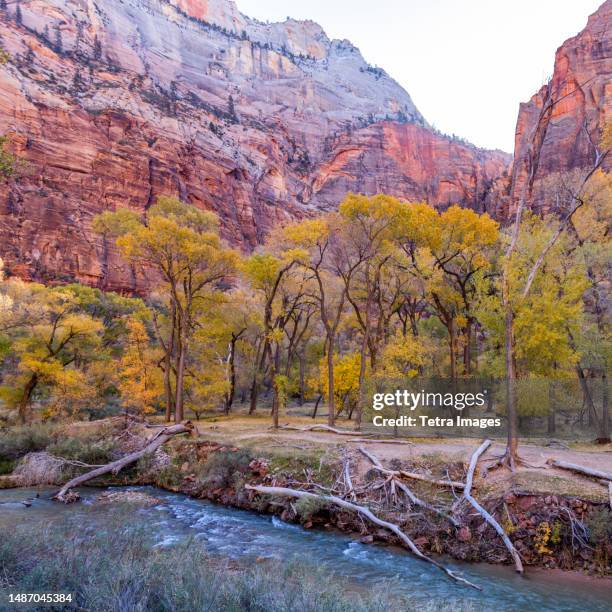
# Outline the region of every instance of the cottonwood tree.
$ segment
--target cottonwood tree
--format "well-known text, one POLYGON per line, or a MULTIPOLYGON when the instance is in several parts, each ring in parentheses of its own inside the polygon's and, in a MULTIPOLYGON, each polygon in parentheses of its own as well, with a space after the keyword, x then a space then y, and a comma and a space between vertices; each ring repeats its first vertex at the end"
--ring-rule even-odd
POLYGON ((463 374, 469 376, 472 372, 472 340, 474 327, 477 322, 473 313, 474 303, 477 298, 477 276, 489 269, 491 260, 489 251, 498 243, 498 224, 486 214, 480 215, 469 209, 452 206, 437 217, 437 231, 429 235, 429 245, 434 261, 434 266, 443 272, 443 282, 452 296, 446 301, 451 305, 447 313, 444 308, 436 290, 431 291, 435 302, 449 331, 451 352, 451 377, 456 378, 456 351, 453 325, 457 323, 457 316, 452 316, 452 311, 458 311, 460 316, 459 325, 464 336, 463 374))
MULTIPOLYGON (((338 250, 342 248, 339 244, 342 239, 341 221, 337 215, 329 215, 321 219, 309 220, 287 226, 283 231, 284 244, 294 251, 297 264, 309 272, 314 280, 310 295, 316 302, 321 322, 325 330, 325 342, 326 368, 325 383, 328 406, 328 425, 334 427, 336 414, 336 400, 334 360, 338 328, 342 319, 347 293, 347 283, 340 281, 337 274, 338 250)), ((345 279, 350 280, 356 266, 353 260, 345 259, 342 252, 342 262, 345 279)))
POLYGON ((136 317, 130 317, 126 323, 127 331, 123 353, 119 362, 118 386, 126 410, 132 410, 143 416, 156 411, 156 406, 161 399, 163 390, 162 373, 158 366, 160 359, 160 350, 152 346, 151 340, 144 322, 136 317))
MULTIPOLYGON (((258 367, 261 373, 267 368, 269 378, 273 391, 273 401, 272 410, 273 426, 277 428, 281 405, 286 402, 287 378, 281 368, 285 329, 294 313, 306 303, 311 301, 309 286, 310 279, 298 265, 298 259, 303 253, 291 249, 285 250, 281 249, 279 253, 265 252, 254 254, 243 263, 242 268, 245 277, 252 287, 261 297, 262 306, 263 340, 258 367)), ((259 387, 258 378, 254 377, 251 402, 256 404, 259 387)))
POLYGON ((236 272, 238 256, 233 250, 224 247, 219 236, 218 219, 212 212, 202 211, 174 198, 160 197, 155 205, 149 208, 144 219, 130 211, 106 212, 96 218, 93 228, 102 233, 117 235, 117 245, 123 257, 131 262, 153 270, 159 275, 160 283, 159 290, 164 293, 172 306, 174 318, 173 325, 175 346, 173 368, 175 372, 174 415, 176 423, 182 422, 184 415, 185 381, 191 342, 197 326, 197 315, 203 302, 221 290, 236 272))
POLYGON ((15 408, 22 423, 26 423, 30 417, 30 406, 35 393, 42 387, 50 393, 50 410, 62 411, 70 404, 86 398, 89 391, 84 368, 88 363, 100 358, 101 340, 103 329, 102 323, 84 312, 76 294, 69 288, 47 288, 41 285, 11 279, 0 284, 2 296, 2 311, 0 315, 0 327, 10 343, 4 359, 13 363, 9 373, 5 378, 6 384, 1 389, 3 398, 9 406, 15 408))
POLYGON ((384 195, 368 196, 349 194, 340 205, 339 213, 343 226, 343 238, 335 254, 336 272, 344 284, 347 299, 352 307, 361 331, 359 394, 359 400, 356 412, 355 429, 360 430, 365 400, 366 362, 368 355, 372 371, 376 369, 377 356, 388 333, 388 323, 396 308, 396 300, 401 293, 390 285, 391 297, 386 294, 397 248, 395 241, 403 218, 410 205, 391 196, 384 195))

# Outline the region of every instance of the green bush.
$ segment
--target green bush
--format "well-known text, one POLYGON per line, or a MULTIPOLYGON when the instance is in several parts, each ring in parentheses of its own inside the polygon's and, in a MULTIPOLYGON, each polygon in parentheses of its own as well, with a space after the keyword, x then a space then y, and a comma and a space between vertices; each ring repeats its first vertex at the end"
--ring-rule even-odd
POLYGON ((0 458, 0 475, 10 474, 13 470, 16 464, 15 460, 8 459, 4 459, 0 458))
POLYGON ((155 481, 158 486, 169 489, 174 489, 181 484, 183 477, 179 468, 179 467, 174 464, 169 464, 158 471, 155 477, 155 481))
POLYGON ((240 449, 236 451, 221 451, 213 453, 202 467, 197 477, 201 483, 207 486, 218 488, 228 487, 234 484, 236 478, 239 478, 248 471, 248 467, 253 458, 251 452, 247 449, 240 449))
POLYGON ((34 452, 44 450, 54 439, 54 426, 47 424, 37 424, 35 425, 14 427, 0 431, 0 458, 4 459, 13 460, 20 458, 30 452, 34 452))
POLYGON ((114 441, 109 439, 84 438, 76 437, 66 437, 61 439, 47 447, 48 452, 56 456, 68 459, 80 461, 92 465, 105 464, 113 460, 114 441))
POLYGON ((589 539, 590 543, 596 546, 600 544, 606 544, 612 540, 612 512, 610 509, 603 507, 593 513, 586 522, 589 533, 589 539))
POLYGON ((305 497, 299 499, 295 505, 295 509, 299 518, 304 522, 308 521, 314 515, 326 507, 326 504, 319 499, 305 497))

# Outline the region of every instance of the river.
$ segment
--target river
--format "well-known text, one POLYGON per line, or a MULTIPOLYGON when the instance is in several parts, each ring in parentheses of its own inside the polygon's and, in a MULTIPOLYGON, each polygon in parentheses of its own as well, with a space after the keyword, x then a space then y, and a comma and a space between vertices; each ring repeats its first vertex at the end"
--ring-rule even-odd
MULTIPOLYGON (((312 563, 329 565, 339 578, 346 579, 358 590, 368 589, 386 581, 390 589, 409 594, 417 609, 420 602, 450 602, 473 603, 474 608, 501 611, 532 610, 544 611, 593 612, 612 609, 612 581, 591 579, 574 574, 527 569, 527 577, 517 576, 511 567, 463 563, 445 560, 447 564, 483 588, 481 592, 456 584, 435 568, 412 557, 402 550, 384 546, 362 544, 353 537, 335 532, 308 530, 296 525, 287 524, 274 517, 226 507, 149 487, 130 487, 161 499, 162 503, 146 507, 134 506, 135 510, 128 515, 135 526, 145 525, 152 537, 151 546, 168 546, 192 538, 199 539, 210 554, 241 563, 263 558, 287 559, 297 557, 312 563)), ((33 489, 0 490, 0 528, 26 522, 42 529, 56 521, 68 521, 77 526, 88 524, 100 530, 113 523, 113 517, 120 509, 121 504, 96 502, 101 489, 81 489, 82 502, 66 506, 50 500, 51 490, 33 489), (33 497, 31 507, 26 507, 21 501, 33 497)))

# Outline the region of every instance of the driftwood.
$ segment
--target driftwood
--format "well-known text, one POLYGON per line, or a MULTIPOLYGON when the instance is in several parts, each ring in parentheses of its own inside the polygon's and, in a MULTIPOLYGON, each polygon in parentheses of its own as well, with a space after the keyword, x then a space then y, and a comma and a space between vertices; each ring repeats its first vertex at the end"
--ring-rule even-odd
POLYGON ((458 489, 462 489, 465 487, 464 483, 456 481, 446 480, 443 479, 441 480, 428 477, 422 474, 402 470, 398 473, 405 478, 427 482, 438 486, 455 488, 458 489))
POLYGON ((480 456, 488 449, 491 444, 491 440, 485 440, 473 454, 471 458, 462 499, 465 499, 495 530, 499 534, 512 557, 514 561, 515 567, 517 572, 522 574, 524 570, 523 565, 518 552, 504 530, 494 517, 475 500, 471 494, 475 470, 480 456))
POLYGON ((413 444, 407 440, 384 439, 360 438, 354 438, 356 436, 367 436, 371 434, 365 433, 338 429, 324 424, 315 424, 302 427, 287 425, 279 425, 278 429, 304 432, 315 431, 327 432, 339 435, 353 437, 353 439, 347 441, 347 442, 370 443, 393 444, 413 444))
POLYGON ((346 441, 348 443, 355 443, 378 444, 383 444, 406 445, 410 445, 413 443, 405 440, 393 439, 383 439, 361 438, 354 438, 346 441))
POLYGON ((353 511, 363 516, 376 525, 387 529, 396 535, 405 546, 417 557, 435 566, 445 573, 454 580, 481 591, 481 588, 458 575, 454 571, 447 568, 435 560, 422 553, 414 543, 396 524, 383 520, 372 513, 367 507, 358 505, 345 500, 338 497, 326 495, 318 495, 311 493, 283 487, 257 486, 245 485, 245 488, 259 493, 300 499, 305 498, 312 499, 338 506, 347 510, 353 511))
POLYGON ((362 447, 359 447, 359 451, 366 457, 367 457, 377 470, 387 475, 391 475, 394 479, 395 484, 408 498, 414 505, 419 506, 432 512, 449 521, 456 527, 460 527, 459 523, 456 519, 417 497, 405 483, 396 478, 402 473, 385 468, 376 456, 375 456, 362 447))
POLYGON ((350 473, 350 461, 348 456, 343 457, 343 470, 344 482, 346 491, 346 495, 350 497, 352 500, 356 500, 356 495, 350 473))
POLYGON ((594 469, 563 461, 553 459, 549 459, 547 463, 552 466, 558 468, 576 472, 581 474, 608 481, 612 481, 612 473, 608 473, 600 470, 594 469))
POLYGON ((292 430, 305 432, 321 430, 321 431, 333 433, 338 435, 351 436, 359 435, 363 435, 353 431, 343 430, 331 427, 327 425, 321 424, 315 424, 302 427, 293 426, 289 425, 279 425, 278 429, 287 430, 292 430))
POLYGON ((115 461, 90 471, 75 478, 66 483, 54 497, 54 499, 67 503, 71 501, 76 501, 77 497, 70 493, 71 489, 81 485, 92 479, 110 472, 116 474, 126 466, 137 461, 144 456, 154 453, 157 449, 168 441, 173 436, 179 434, 188 433, 192 431, 192 425, 189 421, 185 423, 169 426, 159 430, 147 443, 141 450, 131 453, 115 461))

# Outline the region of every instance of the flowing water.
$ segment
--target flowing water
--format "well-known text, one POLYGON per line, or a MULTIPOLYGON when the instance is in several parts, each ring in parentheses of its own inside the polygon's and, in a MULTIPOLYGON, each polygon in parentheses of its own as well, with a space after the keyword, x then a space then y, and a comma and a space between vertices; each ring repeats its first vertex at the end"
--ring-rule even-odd
MULTIPOLYGON (((518 610, 595 612, 612 610, 612 581, 588 579, 572 574, 528 570, 528 577, 517 576, 511 568, 481 564, 468 564, 445 560, 448 565, 482 587, 482 593, 456 584, 434 567, 418 560, 401 550, 388 547, 362 544, 354 538, 343 534, 306 529, 285 523, 274 517, 230 508, 148 487, 131 487, 159 498, 162 503, 147 507, 134 506, 135 510, 129 514, 135 528, 145 525, 152 538, 152 546, 168 546, 193 538, 199 540, 211 555, 246 563, 260 557, 282 559, 296 558, 312 563, 329 565, 337 576, 355 585, 355 591, 377 587, 384 582, 390 590, 408 594, 418 610, 420 602, 450 602, 473 603, 473 608, 479 610, 513 611, 518 610)), ((75 526, 86 524, 101 530, 117 522, 112 520, 120 510, 121 504, 95 502, 100 493, 100 489, 81 489, 82 503, 65 506, 49 500, 51 491, 40 489, 0 490, 0 528, 25 522, 43 528, 59 520, 73 522, 75 526), (28 498, 32 499, 32 507, 25 507, 21 502, 28 498)))

